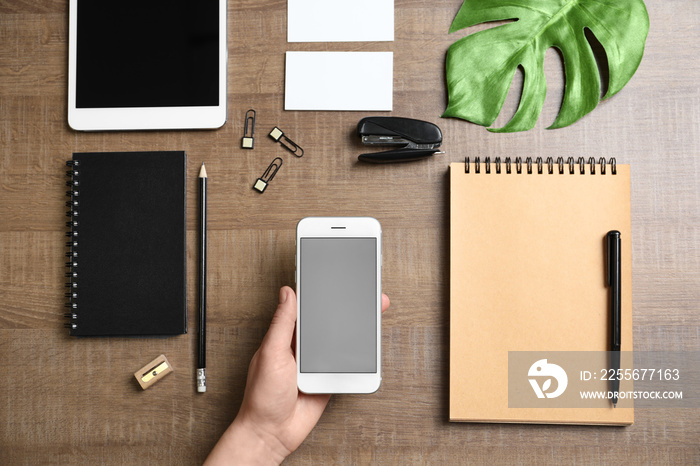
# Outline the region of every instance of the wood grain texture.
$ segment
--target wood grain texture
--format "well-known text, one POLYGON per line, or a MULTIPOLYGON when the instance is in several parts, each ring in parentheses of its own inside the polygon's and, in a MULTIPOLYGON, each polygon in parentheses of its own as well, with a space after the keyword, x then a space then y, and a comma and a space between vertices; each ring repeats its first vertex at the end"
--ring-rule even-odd
MULTIPOLYGON (((647 1, 651 24, 645 56, 638 71, 626 88, 571 127, 548 132, 564 92, 561 58, 551 50, 544 61, 549 92, 540 121, 531 132, 495 135, 467 122, 439 118, 446 105, 444 55, 451 42, 486 25, 447 35, 460 1, 395 0, 395 41, 390 43, 287 44, 285 0, 242 0, 229 3, 229 122, 218 131, 76 133, 67 126, 67 1, 0 0, 0 328, 0 464, 192 464, 202 461, 240 407, 248 363, 267 329, 281 285, 294 283, 294 225, 307 215, 371 215, 381 221, 384 232, 384 289, 393 302, 383 321, 383 386, 375 396, 335 396, 315 430, 287 463, 347 464, 610 463, 700 464, 700 410, 639 409, 630 428, 467 424, 447 423, 449 289, 448 164, 468 156, 614 157, 632 165, 634 349, 700 350, 700 60, 700 4, 695 0, 647 1), (188 154, 187 240, 189 328, 196 329, 196 175, 203 160, 209 174, 208 392, 203 396, 195 393, 196 332, 168 339, 70 339, 62 325, 64 283, 65 163, 73 151, 186 150, 188 154), (355 162, 362 150, 354 126, 364 114, 349 112, 284 112, 284 52, 288 50, 394 51, 394 113, 381 113, 429 120, 443 128, 445 154, 428 161, 400 166, 366 166, 355 162), (135 382, 132 372, 163 352, 176 371, 145 392, 135 382), (296 160, 266 136, 277 125, 305 149, 306 156, 296 160), (285 157, 285 164, 263 195, 250 188, 275 156, 285 157), (245 111, 257 109, 256 142, 253 152, 240 149, 245 111)), ((517 93, 512 91, 497 125, 505 122, 517 105, 517 93)))

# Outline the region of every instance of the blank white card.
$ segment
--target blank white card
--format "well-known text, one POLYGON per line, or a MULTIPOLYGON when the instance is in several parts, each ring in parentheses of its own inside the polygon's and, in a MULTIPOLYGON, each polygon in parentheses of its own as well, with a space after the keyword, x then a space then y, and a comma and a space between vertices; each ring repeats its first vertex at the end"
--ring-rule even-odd
POLYGON ((287 4, 288 12, 288 42, 338 42, 373 41, 394 41, 394 0, 288 0, 287 4))
POLYGON ((391 111, 393 103, 393 52, 286 52, 285 110, 374 111, 391 111))

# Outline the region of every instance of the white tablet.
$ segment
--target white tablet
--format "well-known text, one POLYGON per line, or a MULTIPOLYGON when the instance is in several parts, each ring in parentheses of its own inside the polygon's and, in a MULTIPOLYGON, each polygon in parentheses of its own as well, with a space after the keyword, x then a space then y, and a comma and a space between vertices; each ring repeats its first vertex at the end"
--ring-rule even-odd
POLYGON ((227 33, 226 0, 156 0, 150 1, 118 0, 70 0, 69 30, 68 121, 72 129, 85 131, 112 130, 184 129, 219 128, 226 122, 227 33))

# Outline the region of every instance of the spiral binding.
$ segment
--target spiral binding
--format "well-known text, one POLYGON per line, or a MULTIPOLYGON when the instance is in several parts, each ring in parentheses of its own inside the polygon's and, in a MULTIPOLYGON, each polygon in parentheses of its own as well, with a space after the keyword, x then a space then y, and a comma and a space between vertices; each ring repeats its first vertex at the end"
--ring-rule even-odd
POLYGON ((78 328, 77 320, 78 316, 78 253, 79 201, 79 161, 76 160, 66 161, 66 165, 71 169, 65 173, 70 179, 65 184, 71 188, 66 194, 70 200, 65 203, 68 208, 66 215, 71 219, 65 223, 68 230, 66 235, 70 240, 65 243, 68 250, 65 256, 70 260, 65 264, 68 270, 66 276, 69 280, 66 286, 69 290, 64 296, 69 300, 64 306, 69 310, 63 316, 69 320, 64 327, 74 330, 78 328))
MULTIPOLYGON (((537 157, 534 162, 530 156, 525 159, 525 169, 527 174, 533 174, 533 167, 536 167, 537 174, 541 174, 545 173, 545 163, 546 165, 546 173, 551 175, 555 173, 555 164, 556 164, 560 175, 565 173, 565 168, 568 164, 568 173, 573 175, 576 171, 574 167, 578 164, 580 174, 585 174, 585 168, 586 162, 583 157, 579 157, 576 164, 573 157, 569 157, 565 163, 563 157, 557 157, 556 163, 551 156, 544 159, 541 157, 537 157)), ((616 159, 613 157, 606 162, 605 158, 601 157, 598 162, 601 175, 607 175, 607 165, 610 164, 610 172, 613 176, 617 174, 616 165, 616 159)), ((516 174, 523 174, 523 161, 521 157, 516 157, 514 162, 516 174)), ((505 173, 509 174, 513 173, 513 163, 511 157, 505 157, 505 173)), ((596 163, 594 157, 590 157, 587 162, 590 167, 590 175, 596 175, 596 163)), ((491 157, 486 157, 483 162, 486 175, 491 173, 491 157)), ((495 170, 497 174, 502 174, 502 164, 501 157, 495 157, 495 170)), ((478 174, 481 172, 481 158, 477 156, 474 160, 474 172, 478 174)), ((465 173, 470 173, 470 158, 465 156, 465 173)))

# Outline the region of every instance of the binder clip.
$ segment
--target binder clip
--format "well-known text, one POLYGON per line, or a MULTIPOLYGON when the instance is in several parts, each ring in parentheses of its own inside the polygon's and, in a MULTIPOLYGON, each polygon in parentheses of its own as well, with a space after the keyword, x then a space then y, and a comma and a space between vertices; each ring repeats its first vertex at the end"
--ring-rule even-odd
POLYGON ((166 357, 162 354, 134 373, 135 378, 143 390, 145 390, 158 381, 173 371, 173 369, 166 357))
POLYGON ((268 185, 272 180, 283 163, 282 158, 276 157, 267 168, 263 175, 259 178, 257 180, 252 188, 261 193, 263 193, 268 185))
POLYGON ((277 142, 278 142, 297 157, 303 157, 304 153, 303 149, 286 136, 282 130, 275 126, 269 134, 270 137, 277 142))
POLYGON ((252 108, 246 112, 244 128, 244 135, 241 142, 241 147, 244 149, 254 149, 254 137, 256 112, 252 108))

